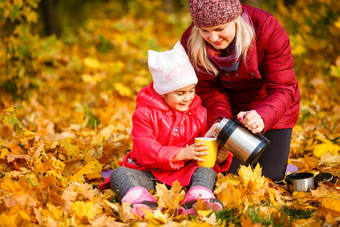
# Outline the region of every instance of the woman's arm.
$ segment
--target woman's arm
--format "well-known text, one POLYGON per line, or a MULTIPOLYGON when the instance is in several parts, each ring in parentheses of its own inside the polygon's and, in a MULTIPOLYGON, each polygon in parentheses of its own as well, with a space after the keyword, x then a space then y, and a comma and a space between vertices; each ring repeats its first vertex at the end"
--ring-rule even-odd
POLYGON ((274 17, 270 15, 263 25, 260 33, 262 36, 258 37, 260 44, 264 49, 264 56, 262 64, 263 75, 265 79, 265 87, 268 95, 262 104, 261 104, 254 109, 262 117, 265 126, 263 131, 265 131, 272 127, 290 108, 295 98, 298 87, 294 72, 292 55, 291 52, 289 39, 287 34, 284 29, 274 17))
MULTIPOLYGON (((231 108, 229 101, 229 98, 224 88, 216 81, 211 78, 206 80, 199 79, 198 83, 196 87, 197 94, 201 97, 202 101, 202 105, 205 106, 208 111, 208 125, 210 126, 215 123, 226 117, 230 119, 233 119, 231 108)), ((197 78, 200 78, 199 74, 197 78)), ((214 76, 209 76, 212 77, 214 76)))

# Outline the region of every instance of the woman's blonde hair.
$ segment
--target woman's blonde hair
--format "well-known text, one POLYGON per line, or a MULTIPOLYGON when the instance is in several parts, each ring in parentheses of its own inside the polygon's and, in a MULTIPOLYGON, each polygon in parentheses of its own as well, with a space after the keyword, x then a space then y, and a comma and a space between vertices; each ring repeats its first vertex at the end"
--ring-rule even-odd
MULTIPOLYGON (((197 68, 202 67, 211 74, 218 75, 218 69, 214 65, 209 59, 207 55, 205 41, 199 32, 199 27, 194 26, 192 30, 189 38, 188 45, 189 50, 193 64, 197 68)), ((236 53, 236 59, 238 59, 242 56, 245 63, 246 59, 248 50, 255 35, 255 32, 252 26, 245 22, 243 18, 240 16, 235 19, 236 27, 236 36, 235 34, 236 42, 236 47, 235 45, 236 53)))

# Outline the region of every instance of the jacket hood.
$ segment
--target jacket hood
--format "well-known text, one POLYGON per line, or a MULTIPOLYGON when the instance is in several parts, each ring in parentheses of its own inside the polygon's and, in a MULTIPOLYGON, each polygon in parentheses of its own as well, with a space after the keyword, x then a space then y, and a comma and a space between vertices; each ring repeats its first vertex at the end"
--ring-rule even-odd
MULTIPOLYGON (((171 109, 167 104, 161 95, 160 95, 154 90, 153 86, 153 82, 152 82, 147 86, 145 87, 138 93, 136 103, 136 108, 139 107, 145 107, 162 110, 163 111, 167 111, 171 109)), ((199 105, 201 104, 201 100, 197 94, 195 94, 195 96, 192 102, 189 106, 188 111, 189 111, 195 108, 199 105)))

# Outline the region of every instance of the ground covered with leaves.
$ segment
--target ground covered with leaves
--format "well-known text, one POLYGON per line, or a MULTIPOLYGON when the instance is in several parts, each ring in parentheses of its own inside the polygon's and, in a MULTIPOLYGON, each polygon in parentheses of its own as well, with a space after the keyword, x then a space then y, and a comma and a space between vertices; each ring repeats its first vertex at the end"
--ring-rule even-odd
MULTIPOLYGON (((185 189, 176 182, 171 189, 160 183, 153 192, 160 208, 142 219, 129 212, 129 204, 121 204, 119 199, 112 190, 99 191, 98 186, 103 180, 102 172, 118 167, 118 163, 131 148, 131 120, 137 92, 152 80, 147 70, 147 49, 160 50, 170 49, 190 22, 189 14, 169 14, 159 10, 160 1, 133 6, 142 8, 143 15, 133 8, 123 16, 111 15, 109 9, 119 10, 120 4, 107 2, 103 10, 93 11, 93 16, 75 31, 60 38, 52 37, 41 38, 30 47, 36 51, 30 64, 32 75, 28 76, 27 68, 18 71, 17 77, 7 77, 8 85, 2 80, 0 103, 0 226, 125 226, 129 225, 204 226, 216 225, 223 226, 338 226, 340 222, 340 152, 339 142, 340 132, 339 120, 340 110, 337 72, 340 62, 335 62, 328 75, 320 69, 314 71, 313 76, 304 76, 311 68, 305 65, 317 66, 306 59, 297 61, 296 65, 301 94, 301 114, 293 133, 289 163, 299 167, 299 172, 330 173, 335 177, 333 181, 320 183, 316 189, 309 192, 288 192, 286 183, 277 184, 262 176, 260 165, 255 168, 241 167, 238 176, 230 174, 219 174, 214 194, 224 204, 225 210, 213 213, 199 202, 197 206, 198 216, 176 216, 175 212, 185 194, 185 189), (11 89, 11 81, 18 82, 15 90, 11 89)), ((301 41, 298 36, 292 34, 293 55, 297 57, 303 54, 301 41)), ((1 76, 11 71, 0 65, 1 76)), ((19 28, 8 43, 20 37, 19 28)), ((0 51, 0 58, 6 58, 5 52, 0 51)), ((313 44, 316 50, 323 42, 313 44)), ((17 69, 24 66, 16 65, 17 69)))

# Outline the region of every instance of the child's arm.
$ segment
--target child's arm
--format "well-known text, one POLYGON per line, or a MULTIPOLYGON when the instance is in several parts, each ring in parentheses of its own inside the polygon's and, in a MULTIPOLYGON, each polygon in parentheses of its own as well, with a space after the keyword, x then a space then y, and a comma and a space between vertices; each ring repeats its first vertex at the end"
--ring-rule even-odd
POLYGON ((158 121, 157 116, 153 115, 147 108, 138 108, 135 112, 132 118, 133 127, 132 130, 131 137, 133 141, 133 147, 134 155, 136 156, 138 163, 148 168, 156 168, 170 170, 176 170, 182 168, 185 164, 184 159, 175 162, 173 161, 174 157, 178 154, 183 147, 162 145, 157 139, 162 136, 168 136, 166 135, 159 135, 158 128, 158 121))
POLYGON ((219 164, 226 160, 229 156, 229 150, 225 147, 219 147, 219 150, 218 150, 216 163, 219 164))
POLYGON ((233 155, 232 153, 228 151, 228 149, 224 147, 220 147, 217 155, 217 159, 216 164, 215 163, 214 170, 217 172, 215 173, 221 172, 225 172, 229 170, 230 166, 232 161, 233 155))

